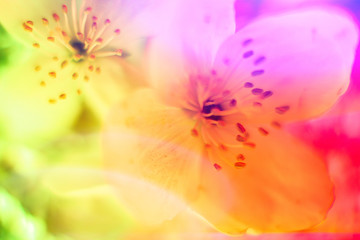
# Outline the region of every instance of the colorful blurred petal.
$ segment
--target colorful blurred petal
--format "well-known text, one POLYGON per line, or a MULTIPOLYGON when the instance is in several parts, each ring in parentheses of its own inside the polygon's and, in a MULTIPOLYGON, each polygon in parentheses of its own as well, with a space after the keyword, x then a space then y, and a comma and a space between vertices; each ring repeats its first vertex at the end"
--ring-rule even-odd
MULTIPOLYGON (((110 118, 104 145, 109 168, 145 179, 177 195, 219 230, 227 233, 238 234, 250 228, 258 232, 276 232, 301 230, 313 227, 324 219, 333 199, 333 188, 325 166, 318 154, 309 147, 280 129, 284 121, 304 119, 317 116, 330 108, 348 86, 358 35, 357 28, 349 17, 334 10, 310 9, 257 20, 224 41, 217 52, 216 57, 212 59, 214 48, 206 42, 202 45, 193 40, 194 45, 189 44, 186 35, 169 42, 165 41, 156 44, 152 61, 152 81, 157 91, 143 90, 137 92, 115 110, 110 118)), ((193 24, 184 28, 189 32, 197 32, 200 25, 193 24)), ((207 23, 221 27, 220 21, 207 23)), ((209 13, 209 19, 216 19, 209 13)))

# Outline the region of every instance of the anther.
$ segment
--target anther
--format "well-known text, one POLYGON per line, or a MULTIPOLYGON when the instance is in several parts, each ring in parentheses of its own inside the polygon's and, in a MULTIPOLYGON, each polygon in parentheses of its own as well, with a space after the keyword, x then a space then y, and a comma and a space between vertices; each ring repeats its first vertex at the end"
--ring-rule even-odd
POLYGON ((253 39, 248 39, 244 40, 242 44, 244 47, 247 46, 252 42, 253 42, 253 39))
POLYGON ((92 10, 92 8, 91 7, 87 7, 84 12, 87 14, 89 14, 92 10))
POLYGON ((104 23, 105 25, 109 25, 111 23, 110 19, 106 19, 104 23))
POLYGON ((39 71, 41 70, 41 66, 37 65, 39 66, 37 66, 33 69, 38 72, 39 71))
POLYGON ((65 4, 63 5, 62 6, 63 13, 67 14, 68 10, 67 6, 65 4))
POLYGON ((244 85, 245 88, 252 88, 254 86, 253 83, 249 82, 245 82, 244 85))
POLYGON ((265 136, 266 136, 270 133, 268 131, 261 127, 258 128, 258 129, 261 134, 265 136))
POLYGON ((245 133, 246 131, 245 127, 240 123, 238 123, 236 124, 238 129, 241 133, 245 133))
POLYGON ((33 43, 33 47, 36 48, 40 48, 40 44, 38 43, 33 43))
POLYGON ((244 168, 246 165, 246 163, 242 162, 235 162, 234 165, 234 167, 240 169, 240 168, 244 168))
POLYGON ((229 149, 223 144, 220 144, 219 147, 221 150, 226 151, 229 149))
POLYGON ((197 130, 195 129, 191 129, 191 135, 195 137, 197 137, 199 134, 197 130))
POLYGON ((46 18, 42 18, 42 21, 43 25, 47 26, 49 23, 49 22, 46 18))
POLYGON ((240 135, 237 135, 236 138, 237 141, 241 142, 245 142, 246 140, 246 138, 240 135))
POLYGON ((40 86, 45 87, 46 85, 47 84, 43 81, 41 81, 40 84, 40 86))
POLYGON ((117 36, 118 35, 121 33, 120 29, 115 29, 114 32, 117 36))
POLYGON ((48 75, 53 78, 56 78, 56 72, 49 72, 48 75))
POLYGON ((55 99, 49 99, 49 103, 54 104, 57 102, 55 99))
POLYGON ((55 38, 53 37, 48 37, 47 40, 51 42, 54 42, 55 40, 55 38))
POLYGON ((262 107, 262 103, 258 102, 253 102, 253 106, 256 107, 262 107))
POLYGON ((89 71, 92 72, 93 72, 94 68, 93 65, 90 65, 88 68, 89 71))
POLYGON ((58 61, 59 60, 58 57, 54 56, 52 59, 54 60, 52 61, 58 61))
POLYGON ((275 109, 276 113, 281 114, 283 114, 287 112, 290 108, 291 107, 286 105, 284 106, 276 107, 275 109))
POLYGON ((88 82, 90 79, 86 74, 84 77, 84 81, 88 82))
POLYGON ((120 56, 120 58, 123 54, 123 50, 121 49, 116 49, 115 51, 115 55, 118 56, 120 56))
POLYGON ((255 89, 251 89, 253 90, 251 91, 253 95, 259 95, 263 93, 263 89, 257 88, 253 88, 255 89))
POLYGON ((78 95, 82 95, 80 94, 82 93, 80 89, 78 89, 77 92, 78 95))
POLYGON ((32 27, 34 25, 33 21, 29 21, 31 20, 27 21, 26 22, 27 25, 32 27))
POLYGON ((53 15, 52 15, 54 20, 57 22, 59 22, 60 18, 55 12, 53 15))
POLYGON ((245 146, 251 148, 255 148, 256 146, 256 144, 251 142, 246 142, 242 144, 245 146))
POLYGON ((238 154, 236 158, 238 160, 245 160, 245 156, 242 154, 238 154))
POLYGON ((28 32, 32 32, 33 30, 31 27, 24 23, 23 26, 24 30, 28 32))
POLYGON ((263 70, 255 70, 250 74, 254 77, 264 74, 265 71, 263 70))
POLYGON ((101 68, 99 67, 96 68, 96 73, 100 74, 101 72, 101 68))
POLYGON ((264 62, 266 58, 263 56, 262 56, 258 58, 254 61, 254 65, 258 65, 263 62, 264 62))
POLYGON ((265 91, 264 93, 263 91, 262 98, 264 99, 269 97, 273 95, 273 92, 271 91, 265 91))
POLYGON ((218 170, 218 171, 222 169, 222 168, 219 164, 215 163, 213 164, 215 165, 213 165, 216 170, 218 170))
POLYGON ((78 78, 78 72, 77 74, 76 72, 72 74, 72 79, 75 80, 78 78))
POLYGON ((247 58, 251 57, 254 53, 253 51, 248 51, 243 54, 243 58, 247 58))
POLYGON ((281 124, 279 122, 275 121, 274 121, 270 124, 274 127, 280 129, 281 128, 281 124))
POLYGON ((230 102, 230 107, 234 107, 238 104, 237 103, 236 99, 232 99, 230 102))
POLYGON ((68 65, 68 61, 64 60, 61 64, 61 68, 63 69, 68 65))
POLYGON ((59 99, 63 99, 62 100, 66 99, 66 94, 64 93, 59 95, 59 99))

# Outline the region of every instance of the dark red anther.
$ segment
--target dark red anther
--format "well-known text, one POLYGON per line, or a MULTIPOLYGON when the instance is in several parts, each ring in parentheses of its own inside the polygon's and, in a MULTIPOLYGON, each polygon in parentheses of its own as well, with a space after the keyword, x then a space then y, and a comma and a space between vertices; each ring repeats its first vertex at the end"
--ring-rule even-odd
POLYGON ((218 171, 222 169, 222 168, 219 164, 215 163, 214 163, 213 167, 214 166, 217 171, 218 169, 218 171))
POLYGON ((256 146, 256 144, 251 142, 246 142, 242 144, 245 144, 243 145, 251 148, 255 148, 256 146))
POLYGON ((237 123, 237 127, 238 129, 241 133, 245 133, 246 131, 245 127, 240 123, 237 123))
POLYGON ((235 162, 234 165, 235 168, 242 168, 246 166, 246 163, 242 162, 235 162))
POLYGON ((276 113, 281 114, 283 114, 287 112, 290 108, 290 106, 286 105, 278 107, 275 108, 276 113))
POLYGON ((243 154, 239 154, 238 156, 237 154, 237 160, 245 160, 245 156, 243 154))
POLYGON ((237 141, 241 142, 245 142, 246 140, 246 138, 240 135, 237 135, 236 138, 237 141))
POLYGON ((265 136, 266 136, 270 133, 268 131, 261 127, 258 128, 258 129, 261 134, 265 136))

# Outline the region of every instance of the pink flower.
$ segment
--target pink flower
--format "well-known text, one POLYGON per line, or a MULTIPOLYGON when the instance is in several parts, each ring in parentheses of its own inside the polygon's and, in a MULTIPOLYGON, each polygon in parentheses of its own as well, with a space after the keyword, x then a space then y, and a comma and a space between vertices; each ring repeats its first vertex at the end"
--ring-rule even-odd
MULTIPOLYGON (((310 228, 323 220, 333 201, 333 187, 322 159, 309 146, 282 130, 281 125, 287 122, 315 117, 329 109, 348 86, 357 38, 357 29, 348 17, 333 10, 312 9, 260 18, 233 35, 234 27, 231 1, 199 1, 177 11, 187 17, 179 20, 182 24, 165 40, 157 39, 150 54, 151 58, 150 81, 154 89, 139 90, 112 113, 106 133, 104 146, 109 168, 152 182, 187 202, 189 206, 220 231, 232 234, 238 234, 250 229, 260 232, 272 232, 293 231, 310 228)), ((151 210, 153 203, 142 200, 151 210)))

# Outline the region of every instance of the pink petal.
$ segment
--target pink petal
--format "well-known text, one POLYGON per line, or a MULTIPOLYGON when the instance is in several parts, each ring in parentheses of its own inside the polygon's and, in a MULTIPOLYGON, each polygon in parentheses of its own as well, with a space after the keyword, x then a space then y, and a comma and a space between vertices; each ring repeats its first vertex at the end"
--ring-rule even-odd
POLYGON ((350 18, 333 10, 321 10, 313 9, 284 14, 276 16, 262 18, 249 25, 224 42, 218 53, 214 68, 226 84, 225 90, 241 89, 236 92, 244 114, 252 121, 297 120, 316 116, 329 109, 346 89, 349 83, 352 64, 358 35, 356 27, 350 18))

